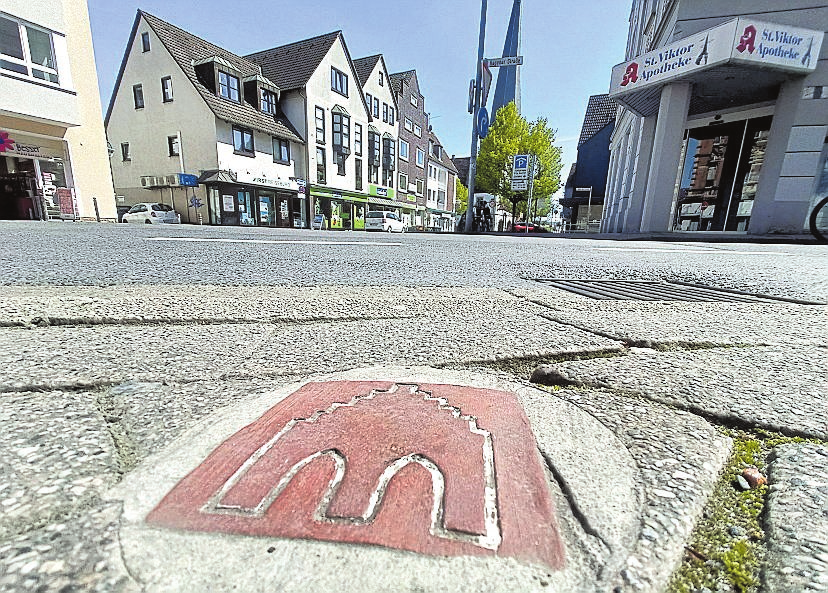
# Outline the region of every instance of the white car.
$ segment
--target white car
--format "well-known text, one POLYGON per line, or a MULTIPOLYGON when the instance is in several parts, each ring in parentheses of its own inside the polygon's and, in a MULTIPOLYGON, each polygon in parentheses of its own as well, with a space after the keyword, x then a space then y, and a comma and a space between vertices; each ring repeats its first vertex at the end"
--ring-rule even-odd
POLYGON ((406 224, 400 220, 399 216, 395 212, 387 211, 371 211, 366 214, 365 223, 365 231, 372 231, 397 232, 401 233, 406 232, 407 228, 406 224))
POLYGON ((127 223, 160 224, 178 224, 180 221, 177 214, 170 205, 159 203, 139 203, 132 206, 129 211, 122 216, 122 222, 127 223))

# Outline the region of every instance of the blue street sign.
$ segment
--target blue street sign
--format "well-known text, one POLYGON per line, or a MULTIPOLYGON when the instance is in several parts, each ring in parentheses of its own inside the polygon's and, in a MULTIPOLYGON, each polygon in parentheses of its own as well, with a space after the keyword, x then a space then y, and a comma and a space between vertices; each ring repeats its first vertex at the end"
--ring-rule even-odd
POLYGON ((477 131, 480 138, 484 138, 488 135, 489 127, 489 116, 485 106, 479 109, 476 120, 477 124, 477 131))
POLYGON ((191 187, 198 187, 198 176, 194 175, 182 173, 178 173, 179 183, 180 186, 191 187))
POLYGON ((524 169, 528 169, 528 155, 516 155, 514 158, 514 170, 524 169))

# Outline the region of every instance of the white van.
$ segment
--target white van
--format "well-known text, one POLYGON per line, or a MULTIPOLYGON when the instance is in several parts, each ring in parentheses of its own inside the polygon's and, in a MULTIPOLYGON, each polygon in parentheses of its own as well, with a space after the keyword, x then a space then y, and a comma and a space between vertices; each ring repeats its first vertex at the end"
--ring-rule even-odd
POLYGON ((406 232, 407 228, 406 224, 400 220, 399 216, 395 212, 389 211, 370 211, 366 214, 365 221, 365 231, 372 231, 397 232, 401 233, 406 232))

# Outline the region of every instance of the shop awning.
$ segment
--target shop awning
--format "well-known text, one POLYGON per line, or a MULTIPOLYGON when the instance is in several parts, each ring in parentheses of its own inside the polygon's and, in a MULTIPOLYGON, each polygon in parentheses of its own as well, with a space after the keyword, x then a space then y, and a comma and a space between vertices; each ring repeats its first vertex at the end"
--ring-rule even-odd
POLYGON ((237 182, 236 178, 230 172, 222 170, 206 170, 198 179, 198 184, 205 184, 228 183, 236 184, 237 182))
POLYGON ((806 76, 816 69, 824 36, 824 32, 759 21, 744 17, 729 21, 719 26, 701 31, 613 67, 609 96, 640 115, 651 116, 658 113, 662 88, 669 83, 686 82, 694 84, 689 116, 746 104, 775 100, 779 85, 793 76, 806 76))
POLYGON ((399 208, 412 209, 414 206, 388 199, 371 196, 368 199, 368 203, 372 204, 385 206, 393 208, 399 208))

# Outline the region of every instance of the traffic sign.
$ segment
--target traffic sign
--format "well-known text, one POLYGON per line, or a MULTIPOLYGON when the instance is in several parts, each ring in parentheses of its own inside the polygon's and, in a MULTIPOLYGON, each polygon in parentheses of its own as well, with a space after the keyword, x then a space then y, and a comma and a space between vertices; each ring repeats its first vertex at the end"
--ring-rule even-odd
POLYGON ((529 155, 516 155, 513 159, 513 167, 512 180, 526 180, 529 176, 529 162, 530 160, 529 155))
POLYGON ((493 68, 515 66, 523 65, 523 56, 509 56, 511 57, 494 58, 485 60, 489 67, 493 68))
POLYGON ((489 127, 489 117, 486 107, 481 107, 478 111, 476 120, 477 124, 477 131, 480 138, 484 138, 488 135, 489 127))
POLYGON ((181 173, 178 174, 179 185, 187 187, 198 187, 198 177, 195 175, 181 173))
POLYGON ((484 59, 482 64, 481 89, 481 105, 484 106, 486 105, 493 77, 488 65, 484 59))
POLYGON ((512 191, 524 191, 528 189, 528 179, 517 179, 513 178, 511 182, 511 187, 512 191))

